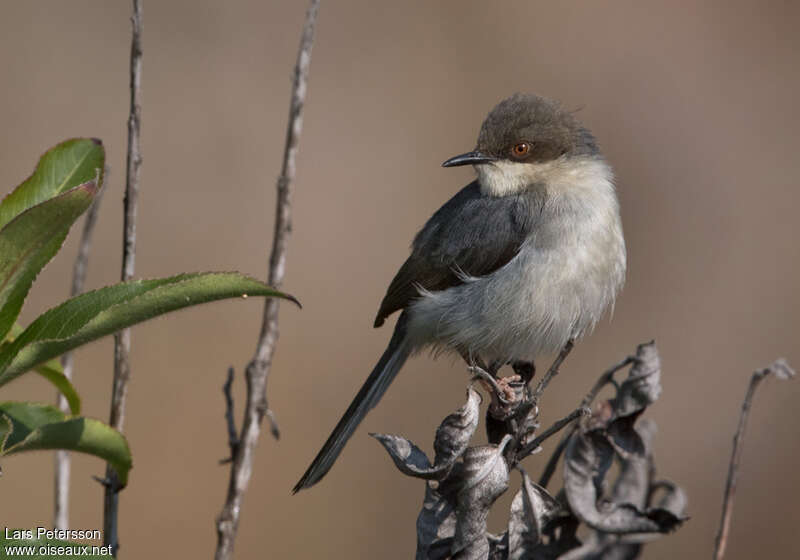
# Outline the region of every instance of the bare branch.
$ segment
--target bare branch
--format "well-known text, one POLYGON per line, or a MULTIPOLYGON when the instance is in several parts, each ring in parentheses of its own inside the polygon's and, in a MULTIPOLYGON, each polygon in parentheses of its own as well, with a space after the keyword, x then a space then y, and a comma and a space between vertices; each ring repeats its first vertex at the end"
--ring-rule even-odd
MULTIPOLYGON (((124 204, 123 258, 121 276, 122 281, 127 281, 133 278, 135 266, 136 232, 136 221, 140 180, 140 169, 142 161, 140 149, 141 103, 141 78, 142 56, 141 40, 142 18, 141 0, 132 0, 132 36, 130 58, 130 106, 128 122, 128 135, 126 181, 124 204)), ((129 360, 130 348, 130 329, 125 329, 114 336, 114 375, 109 425, 122 432, 125 416, 125 408, 127 392, 131 373, 129 360)), ((118 498, 119 486, 114 469, 108 464, 105 477, 111 482, 105 487, 104 512, 104 545, 110 546, 115 558, 119 547, 117 528, 118 498)))
MULTIPOLYGON (((242 503, 252 472, 254 453, 260 434, 260 425, 265 415, 270 419, 273 435, 277 438, 279 434, 274 415, 268 406, 266 390, 267 381, 278 336, 278 319, 279 303, 277 299, 271 298, 265 301, 262 327, 254 357, 246 367, 247 395, 243 424, 231 467, 227 498, 217 521, 218 542, 215 556, 216 560, 229 560, 232 556, 242 503)), ((295 175, 297 154, 302 124, 302 117, 307 87, 307 81, 319 4, 319 0, 311 0, 306 16, 295 67, 282 168, 277 183, 276 215, 272 250, 269 263, 268 283, 277 289, 281 286, 285 273, 287 248, 291 230, 291 213, 292 185, 295 175)))
POLYGON ((737 429, 733 441, 733 447, 725 490, 720 525, 715 544, 714 559, 719 560, 723 558, 726 548, 736 489, 739 465, 741 458, 743 441, 749 412, 755 392, 760 382, 769 375, 773 374, 780 379, 789 379, 795 376, 795 372, 784 359, 779 359, 768 367, 753 373, 744 399, 737 429))
MULTIPOLYGON (((92 236, 97 219, 100 205, 109 173, 109 167, 106 165, 102 178, 103 187, 98 192, 86 215, 76 258, 73 268, 72 284, 70 293, 72 297, 79 295, 83 291, 87 270, 92 236)), ((55 456, 54 501, 54 527, 58 529, 68 529, 69 523, 69 507, 70 455, 68 451, 58 450, 55 456)), ((65 377, 71 381, 73 377, 73 355, 71 351, 62 356, 61 361, 65 377)), ((60 411, 70 413, 68 402, 62 394, 58 392, 57 401, 60 411)))
POLYGON ((589 407, 601 390, 607 385, 614 382, 613 377, 616 372, 635 362, 637 358, 634 356, 628 356, 609 368, 598 378, 598 380, 593 387, 587 394, 582 401, 580 406, 585 407, 589 407))
POLYGON ((533 402, 537 402, 549 383, 559 372, 559 368, 571 351, 574 345, 574 340, 570 338, 564 346, 558 356, 544 376, 540 381, 533 393, 532 398, 533 402))
MULTIPOLYGON (((661 395, 661 364, 654 342, 638 345, 635 358, 628 358, 606 370, 582 402, 589 404, 606 384, 614 384, 617 392, 594 414, 583 404, 537 436, 539 411, 527 382, 521 374, 494 379, 493 369, 471 366, 470 394, 478 397, 472 386, 477 378, 493 398, 485 414, 489 445, 469 446, 478 425, 481 409, 477 397, 471 414, 465 416, 466 405, 446 418, 436 430, 433 447, 436 452, 433 462, 411 440, 395 435, 375 434, 401 473, 426 481, 424 503, 417 519, 417 558, 490 558, 498 560, 517 558, 638 558, 643 543, 674 530, 686 520, 686 495, 676 483, 655 480, 652 442, 656 424, 648 419, 636 420, 661 395), (560 447, 566 446, 563 488, 553 493, 532 482, 519 463, 527 456, 540 450, 540 445, 564 428, 573 435, 562 440, 560 447), (509 488, 508 471, 517 467, 523 474, 522 484, 511 502, 507 531, 497 535, 487 532, 486 519, 496 499, 509 488), (635 364, 625 381, 615 384, 613 374, 630 363, 635 364), (492 412, 501 394, 516 408, 492 412), (591 421, 578 424, 575 420, 591 415, 591 421), (616 463, 621 468, 615 473, 609 467, 616 463), (660 497, 657 502, 652 498, 657 489, 660 497)), ((567 344, 547 374, 552 379, 572 346, 567 344)), ((560 452, 548 466, 551 475, 560 452)))
POLYGON ((575 420, 582 417, 591 415, 591 410, 585 407, 580 407, 565 417, 557 421, 528 444, 517 454, 518 460, 525 458, 532 453, 546 440, 570 424, 575 420))

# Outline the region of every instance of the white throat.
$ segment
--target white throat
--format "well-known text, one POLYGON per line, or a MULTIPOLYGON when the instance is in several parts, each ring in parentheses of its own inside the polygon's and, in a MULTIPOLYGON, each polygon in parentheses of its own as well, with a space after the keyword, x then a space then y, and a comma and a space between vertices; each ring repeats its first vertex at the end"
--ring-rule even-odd
POLYGON ((572 194, 585 189, 595 187, 599 183, 611 183, 612 177, 611 169, 601 157, 561 158, 551 161, 536 163, 521 163, 506 161, 499 161, 475 166, 482 193, 489 196, 498 197, 517 194, 529 188, 543 187, 552 195, 572 194))

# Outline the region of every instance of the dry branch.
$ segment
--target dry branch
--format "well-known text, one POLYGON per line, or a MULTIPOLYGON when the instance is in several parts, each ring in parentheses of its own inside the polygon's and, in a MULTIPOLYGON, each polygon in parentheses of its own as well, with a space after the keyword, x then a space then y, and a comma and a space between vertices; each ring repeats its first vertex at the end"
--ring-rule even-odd
MULTIPOLYGON (((242 503, 252 472, 255 450, 260 434, 261 423, 265 415, 270 419, 273 435, 277 438, 279 434, 275 418, 268 406, 266 390, 267 381, 278 337, 278 321, 279 299, 269 298, 265 302, 261 331, 255 354, 246 368, 247 393, 243 424, 233 455, 226 501, 216 523, 218 539, 215 560, 228 560, 232 556, 242 503)), ((307 88, 307 81, 319 4, 319 0, 311 0, 303 28, 294 75, 282 168, 277 183, 276 215, 272 249, 269 263, 268 284, 279 289, 285 276, 287 248, 291 230, 291 213, 292 185, 295 175, 297 154, 302 124, 302 116, 307 88)))
POLYGON ((726 549, 737 483, 738 470, 742 452, 742 446, 749 413, 756 390, 761 381, 769 375, 773 374, 780 379, 790 379, 796 374, 784 359, 779 359, 768 367, 753 373, 743 403, 737 430, 733 439, 733 447, 725 490, 720 525, 715 544, 714 559, 719 560, 723 558, 726 549))
MULTIPOLYGON (((447 417, 435 431, 433 461, 411 441, 398 435, 374 434, 402 474, 426 481, 424 503, 417 520, 417 558, 458 558, 462 560, 507 560, 525 558, 638 558, 644 543, 679 528, 686 519, 686 495, 674 482, 654 479, 655 465, 652 450, 655 422, 639 418, 661 393, 661 364, 653 342, 638 345, 635 358, 622 361, 635 364, 624 381, 614 384, 617 392, 593 413, 583 405, 534 438, 539 426, 538 394, 528 389, 528 383, 516 375, 490 381, 482 368, 470 367, 492 399, 485 414, 489 445, 469 446, 479 424, 481 398, 469 382, 467 403, 447 417), (519 464, 524 458, 539 451, 539 444, 572 423, 566 451, 563 489, 553 493, 532 482, 519 464), (523 483, 512 501, 507 530, 499 535, 487 532, 486 520, 494 503, 510 486, 509 472, 516 467, 523 471, 523 483), (609 468, 615 463, 619 465, 618 473, 609 468), (665 492, 656 499, 656 490, 665 492)), ((625 366, 617 365, 604 373, 587 400, 612 381, 613 371, 625 366)), ((556 375, 571 347, 567 345, 548 372, 549 379, 556 375)))
POLYGON ((559 368, 574 347, 574 340, 569 339, 553 363, 536 387, 533 393, 532 399, 534 403, 539 399, 549 383, 559 372, 559 368))
POLYGON ((525 446, 517 453, 520 460, 534 453, 542 443, 576 420, 582 417, 591 415, 591 410, 585 407, 581 407, 573 411, 568 415, 560 419, 525 446))
MULTIPOLYGON (((86 215, 77 253, 73 268, 73 274, 70 294, 73 298, 83 292, 87 270, 92 236, 97 219, 100 205, 109 173, 109 167, 106 166, 102 177, 103 187, 99 191, 86 215)), ((54 498, 54 527, 58 529, 68 529, 69 523, 69 489, 71 461, 69 452, 64 450, 57 450, 55 457, 54 498)), ((71 381, 73 377, 73 352, 68 352, 62 356, 61 361, 65 377, 71 381)), ((71 412, 66 398, 59 392, 57 396, 57 402, 60 410, 67 414, 71 412)))
MULTIPOLYGON (((132 0, 132 36, 130 58, 130 105, 128 123, 128 136, 126 178, 126 186, 124 198, 124 215, 123 258, 121 276, 122 281, 129 281, 134 276, 136 241, 136 220, 140 179, 141 156, 140 149, 141 99, 141 74, 142 58, 141 37, 142 19, 141 0, 132 0)), ((124 424, 126 399, 131 372, 129 359, 130 349, 130 329, 125 329, 114 336, 114 375, 109 425, 121 432, 124 424)), ((115 470, 109 464, 106 469, 104 504, 104 545, 110 545, 116 557, 119 545, 117 529, 118 495, 120 488, 115 470)))

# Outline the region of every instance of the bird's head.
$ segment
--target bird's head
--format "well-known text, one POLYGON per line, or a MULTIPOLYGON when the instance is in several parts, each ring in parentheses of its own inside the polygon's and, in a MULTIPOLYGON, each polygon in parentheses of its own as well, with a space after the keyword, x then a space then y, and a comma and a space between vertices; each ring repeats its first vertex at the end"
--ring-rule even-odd
POLYGON ((564 172, 572 162, 582 162, 598 158, 600 154, 594 137, 575 117, 573 113, 564 109, 558 102, 532 94, 522 94, 518 93, 502 101, 492 109, 482 124, 475 150, 447 159, 442 165, 446 167, 473 165, 478 173, 482 189, 488 194, 499 196, 515 193, 539 183, 547 183, 551 175, 564 172))

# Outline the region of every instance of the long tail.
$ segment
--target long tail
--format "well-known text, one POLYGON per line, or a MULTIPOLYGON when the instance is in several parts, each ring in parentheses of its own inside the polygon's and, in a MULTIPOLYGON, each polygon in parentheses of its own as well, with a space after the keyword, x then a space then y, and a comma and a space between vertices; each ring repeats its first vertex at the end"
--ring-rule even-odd
POLYGON ((406 318, 404 313, 398 321, 388 347, 323 446, 303 476, 293 489, 293 494, 302 489, 309 488, 321 480, 332 466, 348 440, 369 411, 375 407, 411 353, 411 346, 406 335, 406 318))

